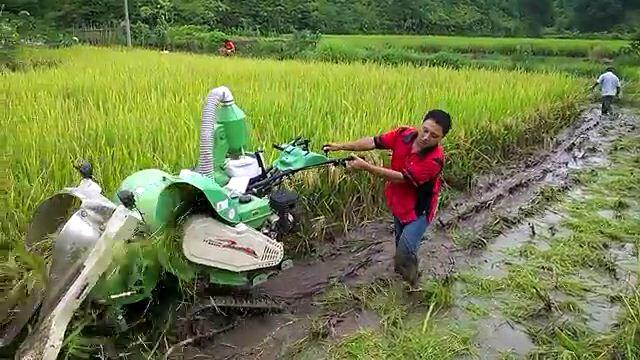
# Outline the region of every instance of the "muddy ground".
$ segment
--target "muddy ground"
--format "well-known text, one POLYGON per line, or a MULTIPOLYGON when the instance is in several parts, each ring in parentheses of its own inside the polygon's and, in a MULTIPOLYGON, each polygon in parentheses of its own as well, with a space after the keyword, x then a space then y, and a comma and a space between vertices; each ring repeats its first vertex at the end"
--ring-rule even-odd
MULTIPOLYGON (((432 226, 421 250, 421 265, 424 278, 446 278, 452 274, 473 268, 478 276, 502 276, 501 262, 504 258, 500 250, 526 240, 532 232, 549 231, 562 216, 544 208, 552 201, 556 190, 566 191, 571 188, 575 180, 569 171, 606 164, 606 151, 616 139, 638 131, 638 117, 629 110, 622 109, 620 116, 603 118, 596 107, 589 107, 574 125, 566 129, 548 149, 541 150, 527 159, 481 179, 473 192, 462 196, 440 211, 437 223, 432 226), (532 220, 537 211, 542 211, 542 216, 532 220)), ((286 304, 286 310, 282 313, 258 315, 239 320, 234 328, 220 334, 172 350, 171 359, 282 359, 289 346, 306 337, 313 323, 326 310, 316 302, 330 286, 342 283, 352 286, 368 284, 379 278, 398 279, 393 273, 392 257, 394 253, 392 223, 388 221, 368 224, 328 247, 320 261, 299 263, 262 286, 262 290, 286 304)), ((523 329, 498 316, 488 316, 480 324, 480 338, 474 340, 481 350, 480 358, 496 358, 500 352, 511 349, 517 355, 522 355, 533 348, 532 341, 523 329)), ((379 320, 375 314, 361 309, 352 309, 341 314, 333 314, 326 322, 336 336, 343 336, 359 329, 377 326, 379 320)), ((600 315, 593 321, 594 327, 608 327, 614 313, 609 302, 603 301, 599 306, 596 299, 590 310, 600 315)), ((464 318, 466 313, 454 309, 453 318, 464 318)), ((205 329, 215 329, 218 324, 200 324, 205 329)), ((633 257, 625 260, 633 264, 633 257)))

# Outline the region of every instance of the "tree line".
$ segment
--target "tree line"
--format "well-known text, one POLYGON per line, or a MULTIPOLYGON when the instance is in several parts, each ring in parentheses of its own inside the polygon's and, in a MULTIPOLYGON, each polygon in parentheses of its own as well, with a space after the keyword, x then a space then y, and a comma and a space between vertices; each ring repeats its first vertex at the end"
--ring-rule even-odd
MULTIPOLYGON (((625 33, 640 28, 640 1, 636 0, 128 0, 131 23, 149 27, 195 25, 231 33, 243 32, 264 35, 287 33, 298 30, 307 30, 329 34, 339 33, 343 34, 372 33, 406 34, 509 35, 539 36, 543 31, 566 32, 612 32, 625 33)), ((121 27, 124 16, 123 0, 0 0, 5 12, 12 14, 27 13, 42 24, 63 28, 111 24, 121 27)))

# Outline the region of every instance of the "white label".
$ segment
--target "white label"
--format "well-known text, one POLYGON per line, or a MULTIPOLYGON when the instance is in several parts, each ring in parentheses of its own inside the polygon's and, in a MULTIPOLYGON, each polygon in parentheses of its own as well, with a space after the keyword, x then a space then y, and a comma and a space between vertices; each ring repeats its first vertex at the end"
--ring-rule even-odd
POLYGON ((219 212, 227 208, 228 208, 228 200, 226 199, 222 201, 216 203, 216 210, 219 212))
POLYGON ((234 218, 235 214, 235 210, 232 208, 233 209, 229 209, 228 214, 229 218, 232 218, 230 219, 234 218))

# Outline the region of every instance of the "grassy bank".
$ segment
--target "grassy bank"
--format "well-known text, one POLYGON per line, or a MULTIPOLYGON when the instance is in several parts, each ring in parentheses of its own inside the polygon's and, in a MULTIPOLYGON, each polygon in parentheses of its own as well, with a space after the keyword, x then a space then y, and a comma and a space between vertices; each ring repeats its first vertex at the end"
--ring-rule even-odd
POLYGON ((403 49, 390 49, 382 50, 359 48, 351 48, 344 44, 337 44, 328 46, 322 46, 315 50, 302 53, 297 56, 302 59, 315 60, 337 63, 348 63, 359 62, 392 65, 435 66, 458 69, 512 70, 536 73, 551 73, 560 72, 579 76, 596 77, 604 71, 606 65, 610 64, 616 67, 618 73, 625 78, 637 78, 637 68, 640 64, 639 60, 626 56, 619 57, 610 61, 602 61, 583 58, 556 56, 504 55, 489 55, 465 54, 441 51, 436 53, 426 53, 403 49))
POLYGON ((629 42, 624 40, 567 39, 529 38, 502 38, 480 37, 430 36, 386 35, 324 35, 319 47, 345 46, 350 48, 382 51, 390 49, 397 49, 410 50, 418 52, 434 53, 442 51, 460 53, 500 54, 504 55, 523 54, 542 56, 554 56, 587 57, 593 54, 597 54, 601 56, 613 57, 629 42))
POLYGON ((533 39, 489 38, 394 36, 390 35, 378 36, 340 36, 324 35, 320 40, 310 35, 300 35, 292 38, 263 38, 250 40, 246 39, 238 43, 238 55, 261 58, 294 59, 340 63, 370 63, 395 66, 402 65, 446 67, 456 69, 514 70, 538 73, 561 72, 579 76, 596 77, 603 71, 606 65, 614 65, 620 75, 627 80, 640 78, 637 72, 640 61, 638 57, 627 53, 628 41, 560 39, 533 39))

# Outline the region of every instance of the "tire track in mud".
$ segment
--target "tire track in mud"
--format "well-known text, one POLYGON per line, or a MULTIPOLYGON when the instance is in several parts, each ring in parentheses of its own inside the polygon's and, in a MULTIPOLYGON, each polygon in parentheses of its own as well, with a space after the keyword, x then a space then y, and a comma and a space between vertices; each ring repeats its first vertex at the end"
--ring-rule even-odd
MULTIPOLYGON (((617 117, 600 117, 598 108, 590 105, 573 125, 561 132, 550 148, 541 150, 528 157, 480 178, 472 192, 461 195, 440 211, 437 223, 432 226, 420 252, 420 259, 423 276, 441 277, 448 276, 458 267, 470 264, 487 242, 519 223, 545 187, 553 187, 565 190, 573 184, 569 170, 601 164, 605 159, 604 153, 613 140, 636 130, 638 119, 624 108, 617 117), (453 244, 453 234, 459 230, 470 233, 482 242, 479 246, 460 247, 453 244)), ((321 309, 314 306, 313 297, 323 292, 331 284, 337 282, 353 286, 368 283, 379 277, 394 277, 392 261, 394 252, 393 227, 390 219, 367 225, 353 231, 341 240, 341 245, 328 248, 319 260, 311 260, 297 264, 261 286, 261 290, 286 305, 286 312, 262 315, 241 319, 234 328, 198 346, 186 347, 174 352, 169 359, 275 359, 281 356, 290 344, 304 338, 312 317, 321 313, 321 309)))

